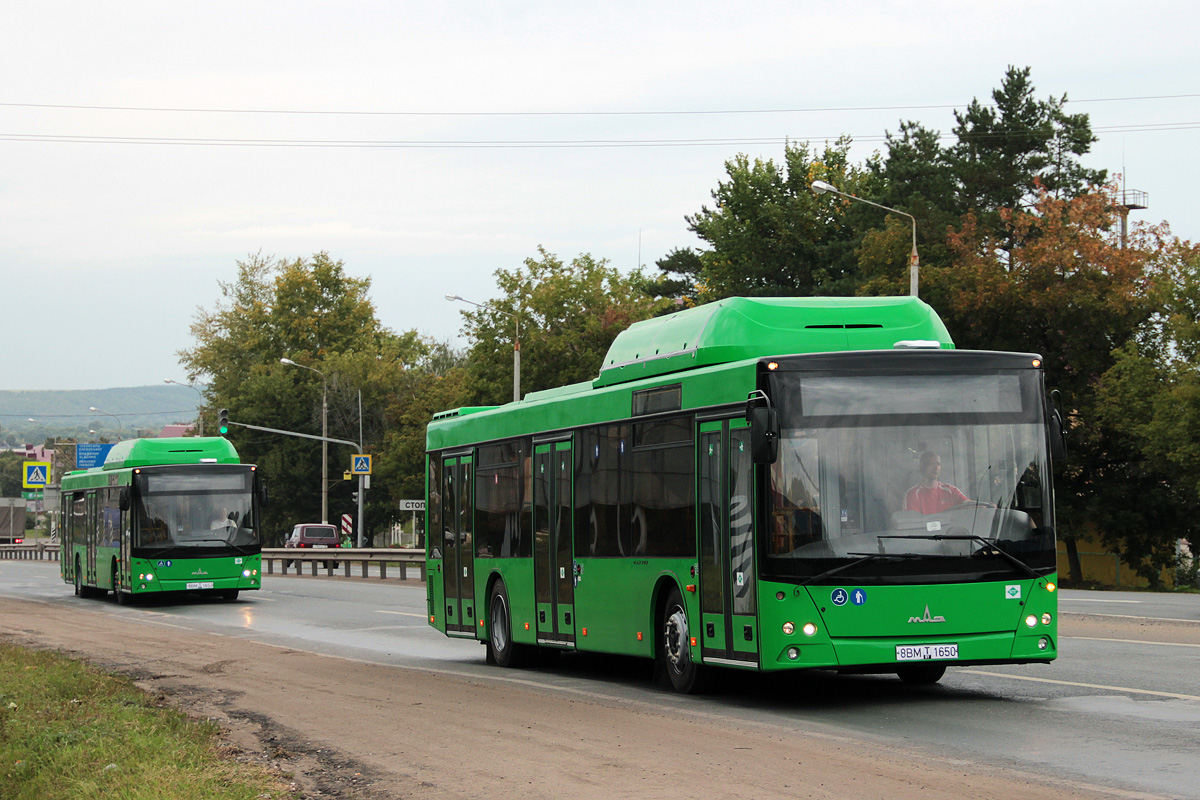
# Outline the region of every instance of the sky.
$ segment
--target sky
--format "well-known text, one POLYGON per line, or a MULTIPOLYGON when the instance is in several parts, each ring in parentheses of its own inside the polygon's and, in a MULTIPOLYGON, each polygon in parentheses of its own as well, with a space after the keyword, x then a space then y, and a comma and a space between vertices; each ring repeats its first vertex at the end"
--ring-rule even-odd
POLYGON ((1132 220, 1169 223, 1176 236, 1200 240, 1200 48, 1200 14, 1184 2, 780 2, 411 2, 55 2, 7 7, 0 63, 0 390, 112 388, 187 380, 176 353, 194 344, 189 327, 199 309, 214 309, 240 261, 252 253, 292 259, 323 250, 372 283, 371 296, 383 325, 461 344, 462 305, 444 300, 448 291, 482 303, 497 295, 494 270, 515 268, 541 246, 567 260, 585 251, 625 271, 653 263, 674 248, 699 245, 684 219, 704 206, 735 154, 782 161, 785 140, 821 144, 849 134, 854 161, 863 161, 906 119, 949 134, 955 109, 989 97, 1009 65, 1030 67, 1038 99, 1068 94, 1068 112, 1087 112, 1100 139, 1083 163, 1126 175, 1128 188, 1149 192, 1149 206, 1132 220))

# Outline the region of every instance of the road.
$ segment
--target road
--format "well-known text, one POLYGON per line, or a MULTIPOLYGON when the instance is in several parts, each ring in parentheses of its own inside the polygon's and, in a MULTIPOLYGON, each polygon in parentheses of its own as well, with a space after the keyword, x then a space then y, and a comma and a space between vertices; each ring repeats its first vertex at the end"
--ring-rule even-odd
MULTIPOLYGON (((912 688, 886 676, 794 675, 780 678, 734 675, 711 697, 678 697, 650 684, 647 665, 627 659, 564 658, 555 667, 507 672, 484 665, 482 646, 444 638, 426 626, 423 587, 318 578, 270 578, 262 592, 246 593, 238 603, 189 601, 129 608, 106 601, 76 600, 58 577, 56 564, 0 561, 0 597, 22 602, 45 626, 3 612, 12 604, 0 602, 0 632, 31 643, 62 647, 100 625, 138 626, 150 643, 161 634, 203 636, 233 649, 233 641, 271 646, 277 653, 331 655, 343 665, 370 665, 413 685, 418 675, 465 693, 456 708, 485 701, 469 693, 520 695, 524 705, 566 703, 561 713, 575 717, 559 738, 595 728, 591 715, 615 715, 608 723, 618 729, 562 759, 591 765, 605 747, 616 765, 633 755, 618 748, 644 734, 652 747, 663 738, 662 720, 717 727, 723 737, 753 737, 757 758, 776 747, 775 760, 819 752, 843 773, 870 765, 853 780, 875 776, 876 784, 839 785, 836 773, 823 777, 817 796, 871 796, 871 787, 898 797, 1006 796, 1012 789, 1004 780, 1063 796, 1200 797, 1200 596, 1062 591, 1060 598, 1061 657, 1052 665, 952 668, 937 687, 912 688), (860 759, 858 768, 842 765, 841 759, 860 759), (71 620, 85 620, 68 635, 71 620)), ((730 796, 765 796, 776 785, 761 776, 731 783, 730 796)), ((432 767, 430 796, 471 796, 464 778, 461 794, 432 767)), ((527 796, 600 796, 583 788, 528 782, 547 789, 527 796)), ((675 769, 684 775, 703 775, 705 767, 685 764, 691 753, 677 752, 675 769)), ((748 766, 750 756, 725 752, 708 760, 748 766)), ((374 677, 380 698, 400 679, 374 677)), ((626 774, 630 797, 640 796, 637 780, 626 774)), ((521 761, 511 748, 495 758, 521 761)), ((235 659, 200 664, 197 673, 235 659)), ((324 724, 332 725, 337 706, 331 706, 324 724)), ((483 714, 478 721, 488 728, 496 721, 483 714)), ((775 769, 787 772, 793 766, 776 761, 775 769)), ((372 686, 355 685, 369 699, 372 686)), ((472 755, 486 761, 487 746, 472 755)), ((684 740, 679 750, 700 750, 684 740)), ((797 775, 790 786, 806 786, 797 775)))

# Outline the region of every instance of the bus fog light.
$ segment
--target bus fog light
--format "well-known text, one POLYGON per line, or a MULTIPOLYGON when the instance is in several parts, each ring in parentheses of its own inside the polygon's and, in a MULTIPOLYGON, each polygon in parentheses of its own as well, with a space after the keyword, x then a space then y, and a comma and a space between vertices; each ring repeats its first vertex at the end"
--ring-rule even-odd
POLYGON ((800 651, 798 647, 788 647, 787 652, 788 659, 793 661, 798 659, 800 655, 800 651))
POLYGON ((1041 637, 1038 641, 1037 645, 1039 650, 1046 650, 1049 645, 1049 640, 1045 637, 1041 637))
POLYGON ((1028 627, 1032 628, 1037 625, 1037 618, 1035 615, 1031 614, 1025 618, 1025 623, 1028 627))
POLYGON ((804 625, 802 629, 805 635, 809 636, 813 636, 817 631, 817 626, 813 623, 809 622, 804 625))
POLYGON ((791 622, 785 622, 782 627, 783 632, 785 635, 789 635, 793 634, 795 630, 795 625, 791 622))
POLYGON ((1049 625, 1052 620, 1051 614, 1047 612, 1042 615, 1041 619, 1042 625, 1049 625))

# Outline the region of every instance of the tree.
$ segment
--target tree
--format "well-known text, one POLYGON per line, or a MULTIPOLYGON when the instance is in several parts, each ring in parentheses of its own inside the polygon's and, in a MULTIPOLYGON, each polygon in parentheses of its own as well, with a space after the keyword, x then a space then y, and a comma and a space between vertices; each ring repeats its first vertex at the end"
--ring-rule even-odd
MULTIPOLYGON (((974 99, 964 112, 955 112, 957 142, 945 155, 958 184, 957 212, 973 211, 984 226, 997 234, 1007 229, 999 217, 1001 210, 1033 207, 1044 192, 1061 199, 1074 197, 1104 183, 1107 171, 1085 169, 1077 159, 1089 152, 1095 140, 1087 114, 1068 114, 1062 109, 1068 97, 1035 100, 1030 68, 1009 67, 1000 87, 992 92, 995 109, 974 99)), ((1006 247, 1018 243, 1008 239, 1006 247)))
MULTIPOLYGON (((328 388, 329 436, 359 442, 358 392, 363 397, 362 440, 368 452, 382 442, 392 385, 404 371, 424 359, 431 346, 414 332, 397 335, 380 325, 368 295, 370 280, 349 277, 343 263, 322 252, 305 259, 275 260, 256 254, 239 263, 236 281, 220 284, 222 298, 213 310, 199 310, 191 329, 197 345, 179 353, 191 379, 207 376, 206 408, 228 407, 233 421, 316 435, 321 431, 322 389, 328 388), (280 364, 283 356, 324 374, 280 364)), ((230 435, 245 461, 258 464, 270 481, 273 501, 266 511, 264 539, 276 542, 296 522, 313 521, 319 517, 321 486, 320 444, 314 441, 234 427, 230 435)), ((333 464, 349 465, 349 446, 331 444, 330 516, 355 511, 349 495, 353 490, 333 464)), ((367 531, 387 520, 392 505, 387 490, 368 493, 367 531)))
POLYGON ((516 319, 521 323, 521 390, 523 394, 596 378, 606 351, 618 332, 671 306, 669 300, 656 300, 647 293, 647 282, 640 270, 628 275, 585 253, 567 264, 539 246, 539 258, 526 258, 522 267, 512 270, 498 269, 495 274, 502 296, 478 309, 463 311, 464 332, 472 341, 466 368, 470 390, 468 402, 475 404, 501 404, 512 399, 513 349, 516 319))
POLYGON ((815 197, 810 187, 814 179, 826 180, 846 192, 870 194, 872 177, 868 170, 849 166, 849 140, 844 138, 819 153, 803 144, 786 144, 783 165, 739 155, 725 163, 727 177, 712 194, 715 205, 686 218, 690 229, 710 246, 702 252, 676 250, 657 264, 666 275, 652 286, 663 291, 691 281, 694 291, 681 290, 678 296, 702 303, 734 295, 756 296, 853 294, 858 282, 855 252, 868 218, 881 225, 879 215, 836 199, 815 197))
MULTIPOLYGON (((1133 338, 1114 353, 1114 363, 1100 380, 1098 414, 1114 439, 1130 452, 1130 462, 1154 487, 1163 500, 1150 531, 1135 521, 1122 532, 1126 541, 1141 544, 1136 553, 1144 565, 1138 572, 1158 574, 1176 555, 1156 534, 1164 527, 1178 537, 1188 539, 1193 553, 1200 553, 1200 376, 1196 368, 1200 343, 1200 247, 1170 238, 1164 229, 1142 233, 1141 239, 1154 241, 1157 261, 1152 288, 1156 301, 1156 313, 1133 338)), ((1134 498, 1135 509, 1145 501, 1134 498)))
POLYGON ((1060 531, 1070 550, 1076 536, 1096 531, 1152 582, 1165 552, 1172 552, 1178 518, 1170 510, 1180 508, 1170 476, 1139 456, 1129 439, 1104 421, 1097 395, 1119 352, 1152 319, 1158 305, 1152 285, 1168 255, 1165 242, 1144 238, 1130 248, 1122 248, 1111 228, 1118 211, 1114 189, 1066 200, 1043 192, 1032 209, 1004 211, 999 216, 1008 229, 994 236, 969 215, 962 229, 951 236, 952 264, 926 271, 927 297, 938 309, 960 348, 1027 351, 1042 355, 1049 385, 1060 390, 1069 419, 1071 456, 1060 472, 1057 491, 1060 531), (1001 238, 1021 243, 1006 254, 996 245, 1001 238))

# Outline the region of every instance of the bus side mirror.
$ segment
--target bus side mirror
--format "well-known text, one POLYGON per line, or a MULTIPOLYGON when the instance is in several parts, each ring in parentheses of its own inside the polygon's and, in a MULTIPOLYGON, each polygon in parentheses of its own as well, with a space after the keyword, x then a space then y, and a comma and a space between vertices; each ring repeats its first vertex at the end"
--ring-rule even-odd
POLYGON ((1049 409, 1048 430, 1050 454, 1053 461, 1061 462, 1067 460, 1066 431, 1062 415, 1060 410, 1061 396, 1059 390, 1052 390, 1049 395, 1049 409))
POLYGON ((779 447, 780 431, 777 412, 773 407, 759 406, 748 410, 748 418, 750 423, 751 439, 751 457, 754 464, 772 464, 777 460, 779 447))
POLYGON ((1053 408, 1049 423, 1049 442, 1051 458, 1056 462, 1064 462, 1067 458, 1066 435, 1062 418, 1058 410, 1053 408))
POLYGON ((120 492, 119 497, 119 509, 122 511, 128 511, 131 506, 130 487, 123 487, 120 492))
POLYGON ((266 508, 268 505, 268 500, 269 498, 266 478, 259 474, 258 481, 257 491, 260 508, 266 508))

